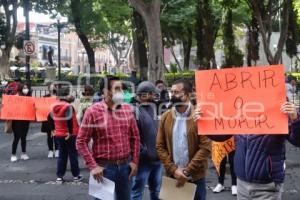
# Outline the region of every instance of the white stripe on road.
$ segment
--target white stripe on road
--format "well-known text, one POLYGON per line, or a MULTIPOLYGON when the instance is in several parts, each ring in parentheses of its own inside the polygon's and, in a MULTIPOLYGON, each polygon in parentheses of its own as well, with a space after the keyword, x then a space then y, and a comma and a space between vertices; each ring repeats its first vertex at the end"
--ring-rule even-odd
MULTIPOLYGON (((29 141, 34 140, 40 137, 45 136, 45 133, 39 132, 37 133, 35 133, 27 137, 28 142, 29 141)), ((7 142, 5 143, 4 143, 0 145, 0 149, 1 149, 11 146, 11 142, 7 142)))

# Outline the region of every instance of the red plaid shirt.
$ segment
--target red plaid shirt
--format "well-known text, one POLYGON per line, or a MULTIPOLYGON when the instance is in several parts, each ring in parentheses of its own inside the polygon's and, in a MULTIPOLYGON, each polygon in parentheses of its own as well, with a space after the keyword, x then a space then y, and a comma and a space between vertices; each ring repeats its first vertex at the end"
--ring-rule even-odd
POLYGON ((82 156, 90 170, 94 169, 97 165, 95 159, 103 159, 112 161, 124 159, 130 156, 135 164, 138 164, 140 144, 140 139, 136 121, 133 111, 130 105, 124 104, 118 109, 114 111, 110 110, 105 102, 103 101, 90 106, 85 113, 77 138, 77 148, 80 155, 82 156), (89 149, 88 144, 92 138, 93 140, 92 153, 89 149))

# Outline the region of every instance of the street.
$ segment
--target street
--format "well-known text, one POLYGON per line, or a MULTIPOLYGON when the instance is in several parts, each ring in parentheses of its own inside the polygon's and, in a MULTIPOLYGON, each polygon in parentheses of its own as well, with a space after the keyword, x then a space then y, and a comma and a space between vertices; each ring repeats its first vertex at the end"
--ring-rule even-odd
MULTIPOLYGON (((82 174, 85 178, 84 182, 75 184, 76 183, 71 182, 73 178, 69 170, 64 178, 68 181, 62 185, 55 184, 55 180, 56 164, 55 159, 51 159, 47 158, 48 151, 46 141, 46 134, 40 132, 40 124, 36 123, 31 124, 28 138, 27 152, 31 159, 27 161, 19 161, 15 163, 10 163, 12 135, 6 134, 3 133, 3 124, 1 121, 0 126, 0 183, 0 200, 76 200, 88 200, 93 198, 88 196, 88 186, 87 182, 88 178, 88 171, 84 166, 82 159, 80 162, 82 174)), ((287 144, 287 168, 283 199, 286 200, 300 200, 300 154, 299 156, 300 149, 287 144)), ((217 182, 216 172, 211 164, 210 165, 207 178, 207 185, 208 189, 207 198, 209 200, 215 200, 219 199, 226 200, 237 199, 231 195, 230 188, 230 174, 226 176, 226 181, 227 191, 219 194, 213 194, 210 188, 214 187, 217 182)), ((149 195, 146 191, 144 200, 149 200, 149 195)), ((20 145, 18 148, 18 152, 20 152, 20 145)))

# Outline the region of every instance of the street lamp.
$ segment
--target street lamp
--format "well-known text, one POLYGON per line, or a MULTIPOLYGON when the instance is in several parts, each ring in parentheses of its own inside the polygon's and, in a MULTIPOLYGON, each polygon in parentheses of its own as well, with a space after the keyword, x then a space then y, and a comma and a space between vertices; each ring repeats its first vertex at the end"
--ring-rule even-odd
POLYGON ((59 13, 56 18, 57 20, 58 37, 58 81, 61 81, 61 49, 60 45, 61 47, 60 41, 61 43, 60 38, 61 28, 62 28, 60 23, 61 17, 61 16, 59 13))

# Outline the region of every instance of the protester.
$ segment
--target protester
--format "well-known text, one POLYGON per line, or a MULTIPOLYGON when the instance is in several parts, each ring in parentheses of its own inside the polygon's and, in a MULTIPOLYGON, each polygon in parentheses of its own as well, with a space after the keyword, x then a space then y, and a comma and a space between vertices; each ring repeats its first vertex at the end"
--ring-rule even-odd
POLYGON ((288 77, 287 75, 286 86, 287 97, 289 101, 295 103, 296 97, 295 98, 297 87, 296 89, 297 83, 297 79, 294 77, 290 75, 288 77))
POLYGON ((4 88, 4 93, 7 95, 14 95, 18 93, 18 88, 21 82, 21 79, 18 77, 19 78, 15 78, 13 82, 9 83, 5 89, 4 88))
POLYGON ((156 148, 156 139, 158 127, 157 110, 156 105, 154 102, 154 97, 156 90, 154 84, 148 81, 146 81, 139 84, 137 88, 137 95, 139 103, 137 106, 137 122, 140 134, 141 142, 140 158, 137 175, 134 180, 132 190, 132 200, 142 200, 144 191, 146 184, 148 184, 150 193, 151 200, 159 200, 159 196, 161 184, 162 170, 162 166, 157 153, 156 148))
POLYGON ((204 200, 206 197, 206 183, 205 178, 208 165, 208 157, 210 156, 211 148, 211 142, 207 137, 198 135, 197 125, 192 118, 194 109, 190 101, 190 97, 192 90, 192 85, 186 80, 182 79, 182 80, 177 81, 172 85, 171 94, 171 100, 173 107, 162 115, 158 131, 157 139, 157 143, 156 145, 158 154, 166 170, 167 176, 174 177, 177 181, 176 187, 182 187, 188 181, 196 184, 197 186, 195 197, 194 200, 204 200))
MULTIPOLYGON (((287 102, 281 106, 281 112, 289 115, 290 122, 288 135, 235 135, 235 141, 236 147, 234 168, 237 178, 237 198, 240 200, 260 200, 264 199, 273 200, 282 200, 283 185, 285 176, 284 164, 285 158, 285 140, 287 140, 294 145, 300 147, 300 122, 297 113, 296 107, 293 103, 287 102)), ((223 135, 221 136, 210 136, 208 137, 216 141, 224 141, 233 136, 229 135, 223 135)), ((201 120, 201 116, 204 112, 201 108, 197 108, 193 117, 196 120, 201 120)))
POLYGON ((158 110, 158 114, 160 115, 166 111, 169 107, 170 105, 169 103, 170 99, 168 90, 164 87, 166 86, 163 80, 157 80, 155 84, 158 91, 158 94, 156 99, 157 103, 159 106, 158 110))
MULTIPOLYGON (((30 158, 29 157, 26 152, 26 138, 28 133, 30 121, 24 120, 12 120, 12 127, 14 138, 12 145, 12 151, 11 162, 16 162, 18 159, 16 155, 18 143, 19 143, 19 140, 21 140, 21 145, 22 149, 21 160, 27 160, 30 158)), ((14 95, 23 96, 30 96, 31 94, 29 87, 30 89, 30 87, 27 83, 23 84, 22 83, 18 83, 16 92, 18 92, 14 95)))
POLYGON ((137 87, 140 82, 140 81, 137 77, 137 73, 134 69, 131 73, 131 75, 128 80, 129 81, 134 84, 135 87, 137 87))
POLYGON ((226 168, 227 158, 229 162, 231 175, 232 187, 231 186, 232 195, 236 196, 237 194, 237 178, 234 171, 234 159, 235 151, 233 151, 227 155, 222 161, 220 165, 220 174, 218 178, 218 183, 216 187, 213 190, 214 193, 219 193, 225 190, 224 184, 226 168))
MULTIPOLYGON (((54 136, 53 136, 51 128, 50 129, 52 121, 47 120, 47 121, 42 122, 41 131, 42 132, 47 133, 47 142, 49 151, 48 154, 48 158, 52 158, 55 156, 57 159, 59 155, 59 153, 57 143, 54 136)), ((48 94, 43 97, 56 97, 56 94, 57 90, 56 85, 52 84, 49 84, 48 87, 49 94, 48 94)))
POLYGON ((54 131, 55 138, 58 144, 59 152, 59 156, 57 160, 57 177, 56 181, 63 184, 64 180, 63 178, 66 172, 68 157, 69 157, 71 167, 71 171, 75 182, 82 180, 84 178, 80 175, 80 171, 78 161, 78 154, 76 148, 76 137, 78 133, 79 127, 76 117, 76 113, 74 109, 70 104, 74 98, 70 95, 69 88, 65 87, 61 87, 57 89, 57 94, 60 101, 54 106, 51 114, 54 121, 52 128, 54 131))
POLYGON ((92 86, 90 85, 85 85, 84 88, 84 92, 83 92, 81 97, 80 97, 77 102, 76 99, 74 103, 77 109, 77 118, 79 121, 80 122, 82 121, 84 114, 88 107, 90 107, 93 103, 94 90, 92 86))
POLYGON ((85 161, 87 166, 91 170, 91 174, 98 182, 103 181, 103 177, 115 182, 115 194, 117 200, 130 200, 132 178, 136 175, 139 158, 140 140, 138 129, 133 110, 130 105, 123 103, 123 97, 122 83, 118 77, 112 76, 108 76, 103 78, 100 84, 100 89, 103 93, 104 100, 91 106, 86 112, 82 122, 77 140, 77 149, 85 161), (88 144, 91 139, 93 139, 92 154, 89 149, 88 144))

